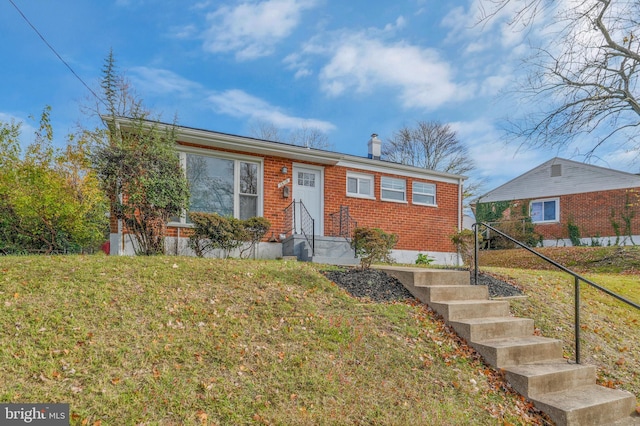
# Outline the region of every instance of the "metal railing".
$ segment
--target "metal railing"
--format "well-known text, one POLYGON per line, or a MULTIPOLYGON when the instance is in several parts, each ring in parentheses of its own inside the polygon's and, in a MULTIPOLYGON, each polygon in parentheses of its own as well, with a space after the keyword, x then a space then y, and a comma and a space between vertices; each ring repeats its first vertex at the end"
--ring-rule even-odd
POLYGON ((633 302, 614 292, 603 287, 572 271, 560 264, 536 251, 519 241, 485 223, 480 222, 473 224, 474 234, 474 274, 475 282, 478 282, 478 270, 479 239, 478 237, 479 227, 483 226, 487 229, 489 229, 517 245, 523 248, 556 267, 574 277, 574 328, 576 361, 577 365, 581 363, 580 338, 580 280, 596 289, 601 291, 630 306, 640 310, 640 305, 633 302))
POLYGON ((349 211, 349 206, 341 206, 339 212, 330 213, 331 225, 328 235, 338 237, 342 237, 349 240, 353 237, 353 232, 357 226, 357 221, 350 216, 349 211))
POLYGON ((291 204, 284 209, 284 213, 285 217, 284 222, 284 235, 302 234, 305 237, 311 248, 312 256, 315 255, 315 219, 310 214, 302 201, 293 200, 291 204), (298 217, 296 220, 296 213, 298 217))

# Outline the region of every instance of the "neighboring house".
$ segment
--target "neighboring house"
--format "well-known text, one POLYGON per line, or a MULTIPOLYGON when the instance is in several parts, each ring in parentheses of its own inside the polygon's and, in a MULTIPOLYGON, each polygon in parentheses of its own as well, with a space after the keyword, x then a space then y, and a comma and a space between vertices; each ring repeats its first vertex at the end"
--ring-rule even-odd
POLYGON ((544 246, 571 245, 569 230, 571 224, 576 238, 576 229, 582 244, 590 245, 594 244, 609 245, 640 244, 640 176, 633 174, 559 158, 554 158, 476 199, 474 206, 478 220, 485 220, 480 213, 492 212, 500 215, 501 220, 515 220, 530 219, 534 226, 534 232, 542 237, 544 246))
MULTIPOLYGON (((215 212, 244 219, 253 216, 263 216, 271 222, 271 228, 264 241, 259 245, 256 257, 275 258, 288 254, 286 240, 300 231, 300 200, 314 221, 316 239, 339 235, 339 222, 366 227, 376 227, 399 236, 393 255, 398 262, 414 263, 419 253, 427 254, 441 264, 458 264, 458 257, 449 237, 462 227, 462 194, 465 177, 380 160, 380 141, 374 134, 369 142, 368 158, 185 127, 177 127, 178 150, 191 188, 191 211, 215 212)), ((189 223, 186 214, 169 224, 167 247, 171 253, 190 254, 187 244, 189 223)), ((111 226, 111 254, 132 254, 131 241, 122 233, 122 224, 113 219, 111 226)))

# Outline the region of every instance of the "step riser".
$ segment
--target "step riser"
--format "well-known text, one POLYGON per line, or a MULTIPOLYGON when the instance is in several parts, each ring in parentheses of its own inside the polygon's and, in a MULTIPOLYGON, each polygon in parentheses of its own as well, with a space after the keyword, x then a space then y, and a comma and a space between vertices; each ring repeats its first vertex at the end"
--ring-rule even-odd
POLYGON ((532 397, 532 401, 536 407, 546 413, 555 422, 557 426, 599 426, 613 423, 625 417, 633 415, 636 407, 636 401, 634 396, 630 394, 625 398, 621 398, 617 400, 569 411, 559 409, 552 405, 538 401, 532 397))
POLYGON ((402 282, 406 287, 411 286, 417 287, 434 286, 459 285, 470 285, 470 273, 466 271, 450 271, 440 270, 418 271, 404 270, 388 269, 383 267, 382 269, 388 274, 402 282))
POLYGON ((522 364, 539 362, 547 360, 557 359, 562 357, 562 349, 560 341, 550 340, 549 342, 503 347, 494 347, 480 343, 472 342, 471 345, 480 353, 487 363, 497 368, 504 368, 510 366, 522 364))
POLYGON ((534 329, 534 320, 522 318, 516 321, 488 323, 482 324, 469 324, 453 321, 450 324, 458 334, 468 342, 478 342, 497 338, 520 337, 533 335, 534 329))
POLYGON ((458 300, 480 300, 489 298, 488 288, 485 286, 477 286, 468 285, 464 286, 443 286, 417 287, 420 289, 425 288, 428 302, 442 302, 458 300))
POLYGON ((594 385, 596 381, 596 368, 593 366, 580 366, 574 365, 573 369, 544 374, 536 376, 528 376, 519 374, 509 371, 509 368, 506 369, 506 378, 513 388, 522 395, 528 398, 533 398, 546 393, 563 391, 583 386, 594 385))
POLYGON ((444 317, 446 322, 464 319, 491 317, 510 316, 509 303, 505 301, 478 301, 474 302, 470 301, 469 303, 443 303, 433 302, 429 304, 434 310, 444 317))

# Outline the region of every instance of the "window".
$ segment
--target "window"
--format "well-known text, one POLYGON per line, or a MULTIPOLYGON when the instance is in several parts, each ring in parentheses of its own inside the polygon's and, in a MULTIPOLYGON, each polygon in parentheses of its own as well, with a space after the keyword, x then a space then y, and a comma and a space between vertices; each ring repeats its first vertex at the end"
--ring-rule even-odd
POLYGON ((374 198, 373 191, 373 186, 374 178, 370 175, 353 173, 347 172, 347 195, 355 197, 374 198))
POLYGON ((385 200, 405 202, 406 200, 406 184, 405 180, 387 177, 381 177, 381 198, 385 200))
POLYGON ((545 200, 536 200, 531 202, 530 207, 530 212, 532 223, 559 222, 559 199, 547 199, 545 200))
MULTIPOLYGON (((217 213, 223 216, 231 216, 244 219, 260 215, 259 208, 261 200, 260 181, 260 163, 230 158, 190 153, 181 153, 191 194, 189 211, 212 213, 217 213)), ((188 216, 175 221, 186 223, 191 223, 188 216)))
POLYGON ((299 172, 298 173, 298 186, 315 187, 315 177, 316 177, 315 173, 299 172))
POLYGON ((431 205, 435 205, 436 203, 435 197, 436 191, 436 184, 429 184, 421 182, 413 182, 412 187, 412 199, 414 204, 431 205))

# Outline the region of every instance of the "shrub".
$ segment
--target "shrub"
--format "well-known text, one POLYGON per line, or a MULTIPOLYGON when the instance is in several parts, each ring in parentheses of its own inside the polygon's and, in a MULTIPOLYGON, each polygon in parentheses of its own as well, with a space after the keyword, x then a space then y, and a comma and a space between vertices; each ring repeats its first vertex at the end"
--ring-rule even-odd
POLYGON ((397 242, 398 237, 394 234, 389 234, 377 228, 358 227, 354 231, 353 238, 351 244, 354 249, 356 254, 360 259, 362 269, 368 269, 373 262, 383 262, 390 263, 394 261, 389 254, 397 242))
POLYGON ((217 249, 223 250, 225 258, 229 256, 232 250, 240 248, 240 257, 246 257, 252 253, 254 247, 264 236, 270 227, 269 221, 261 217, 254 217, 246 220, 242 220, 231 217, 224 217, 214 213, 201 213, 196 212, 188 214, 194 225, 193 232, 189 240, 189 246, 193 249, 197 256, 201 257, 210 252, 217 249))
MULTIPOLYGON (((470 266, 473 264, 474 255, 475 251, 474 236, 474 231, 467 229, 463 229, 450 236, 450 240, 454 245, 461 256, 464 263, 470 266)), ((480 241, 482 239, 482 235, 480 233, 479 237, 480 241)))

